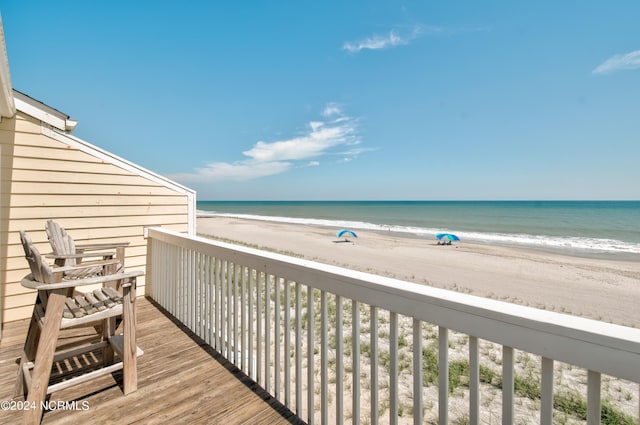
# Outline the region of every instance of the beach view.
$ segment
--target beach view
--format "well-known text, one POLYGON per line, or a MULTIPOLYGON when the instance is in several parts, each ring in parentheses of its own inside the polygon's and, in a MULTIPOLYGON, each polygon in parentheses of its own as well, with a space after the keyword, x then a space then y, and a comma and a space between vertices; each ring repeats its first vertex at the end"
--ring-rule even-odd
POLYGON ((640 309, 636 308, 640 294, 640 228, 633 226, 640 221, 640 202, 332 202, 200 202, 199 207, 198 232, 225 240, 283 252, 309 259, 433 286, 640 328, 640 309), (462 240, 449 246, 439 246, 435 234, 447 230, 460 236, 462 240), (343 228, 353 229, 359 235, 346 243, 334 233, 343 228))
MULTIPOLYGON (((2 165, 0 285, 0 379, 26 401, 88 402, 88 412, 58 412, 38 407, 25 414, 25 422, 58 424, 91 420, 108 423, 270 423, 382 425, 578 424, 640 425, 640 80, 640 2, 627 0, 612 5, 600 2, 351 1, 301 2, 112 2, 5 2, 0 11, 0 138, 2 165), (111 291, 114 318, 98 333, 68 324, 73 342, 84 338, 110 378, 95 389, 80 375, 77 392, 67 381, 63 360, 66 324, 59 315, 95 317, 92 298, 71 294, 77 285, 110 284, 125 270, 132 273, 125 292, 111 291), (116 244, 100 258, 111 263, 73 283, 68 265, 82 266, 83 245, 96 246, 116 244), (47 254, 55 238, 66 248, 62 258, 47 254), (120 376, 113 359, 123 359, 120 376), (55 312, 46 312, 51 294, 55 312)), ((75 347, 68 365, 84 365, 75 347)))
MULTIPOLYGON (((472 202, 203 202, 199 204, 198 233, 203 236, 374 274, 527 306, 636 328, 640 326, 640 311, 637 307, 640 296, 640 270, 638 234, 618 232, 613 227, 629 228, 640 219, 638 202, 609 203, 531 202, 510 203, 472 202), (443 246, 435 239, 436 229, 471 235, 470 239, 443 246), (339 238, 335 232, 347 225, 357 231, 357 237, 339 238), (599 210, 610 215, 611 221, 594 225, 599 210), (436 227, 443 222, 459 224, 445 229, 436 227), (618 234, 622 240, 602 238, 618 234), (564 229, 561 223, 572 223, 564 229)), ((633 417, 637 403, 637 384, 615 380, 608 382, 609 395, 629 418, 633 417)), ((559 365, 558 393, 585 395, 584 371, 559 365)), ((523 352, 518 372, 538 382, 540 373, 540 360, 523 352)), ((519 414, 536 424, 538 399, 520 394, 519 414)), ((498 346, 486 343, 483 365, 499 371, 501 354, 498 346)), ((456 390, 460 401, 452 406, 452 416, 464 421, 467 402, 464 385, 456 390)), ((498 418, 500 409, 499 397, 493 395, 483 410, 483 420, 490 424, 492 411, 498 418)), ((467 358, 465 337, 455 335, 452 356, 456 360, 467 358)), ((565 411, 565 416, 557 415, 557 421, 564 423, 581 423, 578 416, 565 411)), ((411 337, 410 322, 404 321, 404 336, 411 337)), ((437 414, 432 406, 425 416, 437 421, 437 414)), ((406 423, 411 423, 411 416, 404 413, 406 423)), ((410 388, 409 373, 405 385, 410 388)))

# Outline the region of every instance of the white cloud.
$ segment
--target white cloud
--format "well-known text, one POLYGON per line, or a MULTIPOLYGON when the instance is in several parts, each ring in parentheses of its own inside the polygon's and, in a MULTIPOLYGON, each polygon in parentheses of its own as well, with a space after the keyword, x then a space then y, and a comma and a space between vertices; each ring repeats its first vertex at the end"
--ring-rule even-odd
POLYGON ((175 180, 186 183, 229 181, 246 181, 275 174, 279 174, 287 171, 291 168, 292 164, 288 162, 247 162, 228 163, 220 162, 209 163, 206 167, 196 169, 194 173, 175 174, 169 177, 175 180))
POLYGON ((375 35, 356 42, 345 42, 342 48, 350 52, 355 53, 365 49, 376 50, 408 44, 409 40, 402 37, 392 30, 388 35, 375 35))
POLYGON ((233 163, 219 162, 210 163, 206 167, 196 169, 194 173, 176 174, 168 177, 185 183, 202 182, 233 181, 245 181, 286 172, 295 166, 319 166, 318 158, 325 155, 338 154, 353 158, 365 151, 354 147, 360 144, 360 140, 357 130, 357 120, 342 114, 340 108, 334 104, 330 104, 325 107, 323 114, 327 119, 323 121, 315 121, 309 122, 305 131, 297 137, 271 142, 258 141, 252 148, 243 152, 245 159, 233 163), (306 161, 305 165, 300 165, 297 161, 306 161))
POLYGON ((391 30, 388 34, 382 35, 374 35, 355 42, 345 42, 343 45, 343 49, 352 53, 356 53, 366 49, 371 50, 377 50, 410 44, 409 43, 413 40, 425 34, 437 34, 442 32, 442 28, 437 27, 416 25, 401 34, 398 30, 391 30))
POLYGON ((329 117, 342 114, 340 107, 336 104, 335 103, 331 103, 327 105, 321 114, 325 117, 329 117))
POLYGON ((623 70, 640 69, 640 49, 629 53, 615 55, 608 59, 597 67, 591 72, 594 74, 605 74, 623 70))

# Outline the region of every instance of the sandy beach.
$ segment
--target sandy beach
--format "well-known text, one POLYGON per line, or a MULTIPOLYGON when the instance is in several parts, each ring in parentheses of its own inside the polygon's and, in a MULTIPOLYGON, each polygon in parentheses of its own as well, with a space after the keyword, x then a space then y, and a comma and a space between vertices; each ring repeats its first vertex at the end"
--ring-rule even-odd
POLYGON ((640 262, 575 257, 534 250, 457 242, 449 246, 438 246, 434 240, 363 231, 358 232, 359 238, 346 242, 335 237, 336 229, 221 217, 198 217, 197 222, 197 234, 271 250, 316 261, 456 291, 633 327, 640 327, 640 262))

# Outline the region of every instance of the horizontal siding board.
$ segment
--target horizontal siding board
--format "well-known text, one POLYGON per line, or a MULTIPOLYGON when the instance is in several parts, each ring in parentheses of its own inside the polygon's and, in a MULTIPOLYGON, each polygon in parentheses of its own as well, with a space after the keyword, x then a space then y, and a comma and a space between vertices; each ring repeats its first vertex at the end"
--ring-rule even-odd
POLYGON ((43 157, 14 157, 13 164, 14 169, 52 171, 63 171, 81 173, 110 174, 125 174, 126 171, 111 164, 99 162, 92 163, 86 162, 78 162, 57 160, 53 160, 43 157))
POLYGON ((22 194, 55 194, 62 195, 85 194, 94 195, 98 193, 110 195, 119 195, 123 194, 140 195, 167 195, 175 192, 168 188, 159 186, 136 186, 100 184, 79 184, 55 182, 14 182, 12 185, 12 192, 22 194))
MULTIPOLYGON (((146 244, 146 240, 143 237, 143 228, 139 226, 125 226, 109 227, 78 227, 72 226, 76 221, 61 220, 57 220, 80 243, 86 243, 90 241, 98 243, 129 241, 133 245, 139 245, 146 244)), ((35 244, 48 244, 48 242, 44 228, 45 220, 40 221, 31 221, 36 227, 29 227, 25 226, 19 229, 28 232, 35 244)), ((21 248, 19 236, 17 232, 9 232, 8 236, 5 232, 0 232, 0 237, 7 241, 10 248, 13 244, 17 247, 21 248)), ((180 223, 172 223, 174 224, 160 223, 154 227, 158 226, 168 230, 172 230, 178 232, 187 232, 187 221, 180 223)))
MULTIPOLYGON (((7 284, 4 286, 5 290, 5 296, 8 297, 16 296, 20 295, 29 294, 33 292, 33 290, 23 287, 19 282, 19 280, 13 280, 12 282, 7 284)), ((24 275, 20 276, 20 280, 21 279, 24 275)))
POLYGON ((125 205, 129 206, 146 205, 162 208, 165 206, 180 205, 187 207, 187 197, 181 194, 167 195, 147 195, 143 196, 129 195, 112 195, 96 194, 92 195, 82 194, 73 194, 62 197, 55 195, 42 194, 37 196, 37 198, 30 194, 16 194, 11 197, 11 207, 32 207, 36 205, 40 206, 75 207, 79 205, 125 205))
POLYGON ((70 145, 62 144, 50 138, 44 137, 41 132, 35 133, 15 133, 11 131, 7 131, 7 133, 12 133, 15 135, 13 144, 16 146, 28 146, 50 148, 70 148, 70 145))
MULTIPOLYGON (((25 319, 30 317, 32 313, 33 309, 33 302, 29 305, 21 306, 16 308, 4 309, 2 313, 2 322, 5 323, 12 322, 25 319)), ((35 301, 35 294, 33 297, 35 301)))
MULTIPOLYGON (((70 145, 66 143, 62 143, 52 138, 44 136, 40 131, 37 133, 17 133, 17 137, 15 139, 15 145, 17 146, 34 147, 51 148, 68 150, 71 149, 77 150, 70 145)), ((38 156, 43 156, 39 154, 38 156)))
POLYGON ((35 291, 30 291, 30 292, 18 295, 11 296, 5 297, 4 302, 4 309, 11 309, 20 307, 25 306, 29 306, 33 307, 35 300, 35 291))
MULTIPOLYGON (((52 160, 58 160, 70 162, 103 163, 105 161, 78 150, 70 148, 66 149, 31 146, 16 144, 14 146, 14 154, 16 158, 46 158, 52 160)), ((62 146, 62 143, 58 142, 58 144, 62 146)))
POLYGON ((15 117, 15 129, 16 133, 30 133, 41 134, 41 122, 37 119, 25 114, 18 112, 15 117))
MULTIPOLYGON (((145 216, 154 215, 152 216, 187 214, 187 205, 164 205, 160 207, 154 206, 105 206, 101 205, 97 206, 84 205, 80 205, 74 208, 66 206, 60 207, 41 207, 46 211, 47 217, 92 217, 117 216, 119 213, 127 216, 145 216)), ((44 212, 32 207, 24 207, 20 208, 11 208, 8 215, 8 219, 21 219, 42 218, 44 212)))
POLYGON ((91 172, 78 172, 65 169, 57 171, 45 170, 23 169, 14 169, 12 175, 12 181, 33 182, 64 182, 69 183, 96 184, 125 185, 152 186, 160 186, 142 177, 129 174, 116 167, 109 168, 103 167, 103 173, 99 173, 92 167, 91 172))
MULTIPOLYGON (((129 227, 129 226, 140 227, 140 233, 142 233, 142 226, 161 226, 164 224, 172 224, 185 223, 187 218, 182 215, 168 215, 164 216, 144 216, 102 217, 87 217, 86 219, 78 218, 70 218, 66 220, 70 229, 77 228, 85 228, 88 226, 109 228, 122 226, 129 227)), ((8 228, 4 223, 0 224, 3 228, 7 228, 11 232, 18 232, 19 230, 40 229, 44 227, 43 219, 33 219, 17 220, 8 220, 8 228)))

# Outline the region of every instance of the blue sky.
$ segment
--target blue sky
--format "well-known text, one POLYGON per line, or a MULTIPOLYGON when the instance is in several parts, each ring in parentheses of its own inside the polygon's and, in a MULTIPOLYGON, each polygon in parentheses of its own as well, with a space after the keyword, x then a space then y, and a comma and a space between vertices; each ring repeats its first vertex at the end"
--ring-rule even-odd
POLYGON ((281 1, 185 2, 105 1, 11 1, 0 5, 13 87, 66 113, 79 122, 74 135, 198 191, 198 200, 392 199, 640 199, 640 1, 593 1, 281 1))

